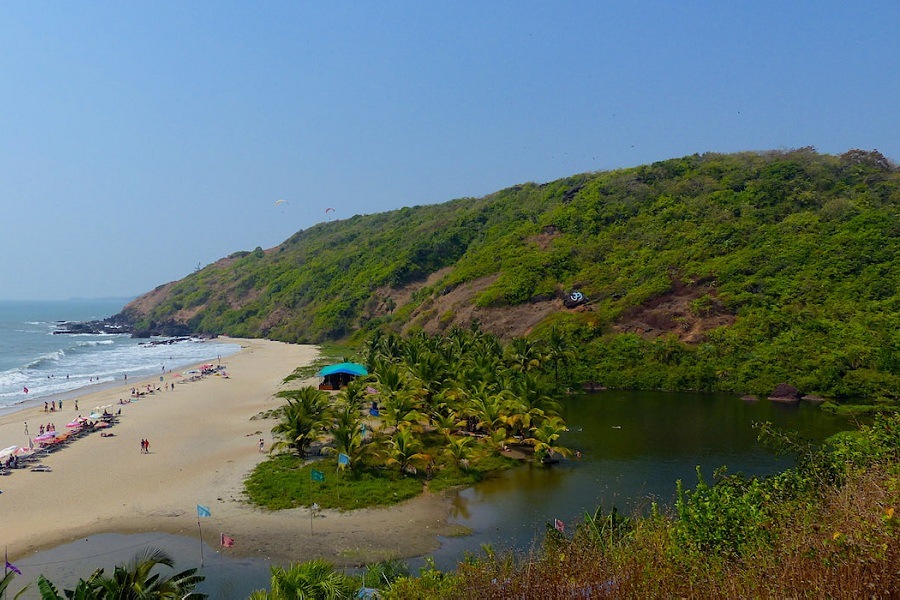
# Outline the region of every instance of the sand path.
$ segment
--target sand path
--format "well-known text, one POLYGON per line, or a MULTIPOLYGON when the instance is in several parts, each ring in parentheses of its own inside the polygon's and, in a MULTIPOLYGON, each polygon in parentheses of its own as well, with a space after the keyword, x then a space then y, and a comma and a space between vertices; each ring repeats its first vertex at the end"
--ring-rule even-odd
MULTIPOLYGON (((450 505, 441 497, 426 495, 395 507, 348 512, 324 511, 315 521, 315 535, 310 534, 309 510, 264 511, 245 504, 241 482, 265 455, 257 452, 260 436, 270 445, 272 420, 250 419, 281 404, 273 395, 283 387, 282 380, 298 366, 310 363, 318 355, 315 347, 260 340, 236 340, 244 349, 222 361, 230 377, 207 376, 199 381, 176 383, 174 391, 160 391, 122 407, 121 421, 109 430, 111 438, 93 433, 42 459, 53 472, 34 472, 21 468, 0 480, 0 540, 7 547, 11 559, 97 533, 163 532, 195 536, 197 529, 197 503, 211 507, 212 516, 203 520, 204 540, 215 547, 221 530, 239 540, 232 552, 239 555, 263 557, 281 563, 324 557, 340 565, 357 565, 388 557, 410 557, 429 553, 438 547, 436 535, 451 534, 454 528, 445 524, 450 505), (150 440, 150 454, 140 453, 140 439, 150 440)), ((66 402, 64 411, 49 414, 36 407, 0 417, 0 440, 23 443, 25 420, 33 437, 39 424, 53 421, 60 430, 79 413, 86 415, 91 407, 117 403, 119 398, 127 399, 132 386, 157 385, 158 377, 80 396, 77 414, 72 401, 66 402)), ((181 380, 165 375, 165 382, 181 380)))

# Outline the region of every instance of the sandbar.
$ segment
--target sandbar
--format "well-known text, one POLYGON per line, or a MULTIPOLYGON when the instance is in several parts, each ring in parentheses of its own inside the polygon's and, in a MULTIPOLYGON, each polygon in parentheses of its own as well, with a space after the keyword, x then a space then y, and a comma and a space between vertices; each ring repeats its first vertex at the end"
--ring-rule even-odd
MULTIPOLYGON (((237 540, 228 551, 236 556, 262 557, 278 565, 324 557, 341 566, 360 565, 388 558, 421 556, 439 548, 438 536, 459 533, 446 521, 451 506, 443 496, 427 494, 395 506, 343 512, 326 510, 317 515, 312 534, 308 508, 270 511, 249 505, 243 492, 243 481, 266 455, 258 450, 258 440, 263 437, 267 450, 273 441, 270 431, 276 421, 258 417, 284 402, 274 396, 279 390, 317 383, 315 379, 284 384, 282 380, 299 366, 310 364, 318 355, 317 347, 262 340, 226 338, 241 345, 241 351, 221 360, 228 377, 209 375, 193 382, 166 372, 163 383, 175 382, 174 391, 156 391, 121 407, 119 422, 108 430, 110 437, 94 432, 41 459, 51 472, 16 469, 0 479, 0 535, 11 560, 95 534, 160 532, 197 536, 197 504, 210 507, 211 516, 203 519, 203 541, 217 547, 221 531, 237 540), (149 454, 141 453, 140 440, 150 440, 149 454)), ((119 410, 118 399, 129 399, 131 387, 160 386, 158 377, 79 395, 79 412, 70 399, 58 413, 45 413, 42 406, 0 416, 0 441, 25 444, 24 424, 27 420, 32 438, 41 423, 54 422, 58 430, 80 414, 87 415, 93 407, 110 405, 119 410)))

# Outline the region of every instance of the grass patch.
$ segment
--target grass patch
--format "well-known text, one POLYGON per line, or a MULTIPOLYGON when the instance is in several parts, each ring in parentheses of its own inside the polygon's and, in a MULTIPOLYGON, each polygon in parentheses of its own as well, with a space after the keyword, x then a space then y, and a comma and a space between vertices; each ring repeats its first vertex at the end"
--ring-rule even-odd
POLYGON ((391 470, 369 469, 342 470, 339 474, 335 461, 329 460, 306 462, 298 457, 287 454, 281 454, 259 464, 246 481, 245 486, 250 502, 261 507, 272 510, 302 507, 316 503, 322 508, 332 508, 346 510, 395 504, 419 495, 423 489, 423 481, 417 478, 402 475, 391 470), (325 480, 321 482, 312 480, 312 469, 323 472, 325 480))

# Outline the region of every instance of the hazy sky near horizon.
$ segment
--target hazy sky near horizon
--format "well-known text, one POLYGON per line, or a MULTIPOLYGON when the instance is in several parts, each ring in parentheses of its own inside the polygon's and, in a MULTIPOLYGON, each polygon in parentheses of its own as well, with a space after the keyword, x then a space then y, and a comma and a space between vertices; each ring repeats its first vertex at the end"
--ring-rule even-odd
POLYGON ((821 152, 840 153, 852 148, 875 149, 900 162, 900 42, 900 2, 586 2, 325 2, 3 2, 0 6, 0 123, 0 245, 0 299, 51 299, 136 296, 239 250, 272 247, 317 222, 484 194, 527 181, 544 182, 582 172, 615 169, 694 153, 815 147, 821 152))

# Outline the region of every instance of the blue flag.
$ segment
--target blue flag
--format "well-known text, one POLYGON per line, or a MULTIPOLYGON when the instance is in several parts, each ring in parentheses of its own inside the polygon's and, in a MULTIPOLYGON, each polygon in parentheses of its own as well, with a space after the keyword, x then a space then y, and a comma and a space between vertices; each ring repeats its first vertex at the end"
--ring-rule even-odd
POLYGON ((311 473, 311 477, 313 481, 324 482, 325 480, 325 476, 324 472, 314 469, 312 469, 311 473))
POLYGON ((211 512, 209 507, 197 504, 197 513, 198 517, 211 517, 211 512))
POLYGON ((350 463, 350 458, 347 454, 339 453, 338 458, 338 464, 343 465, 349 465, 350 463))

